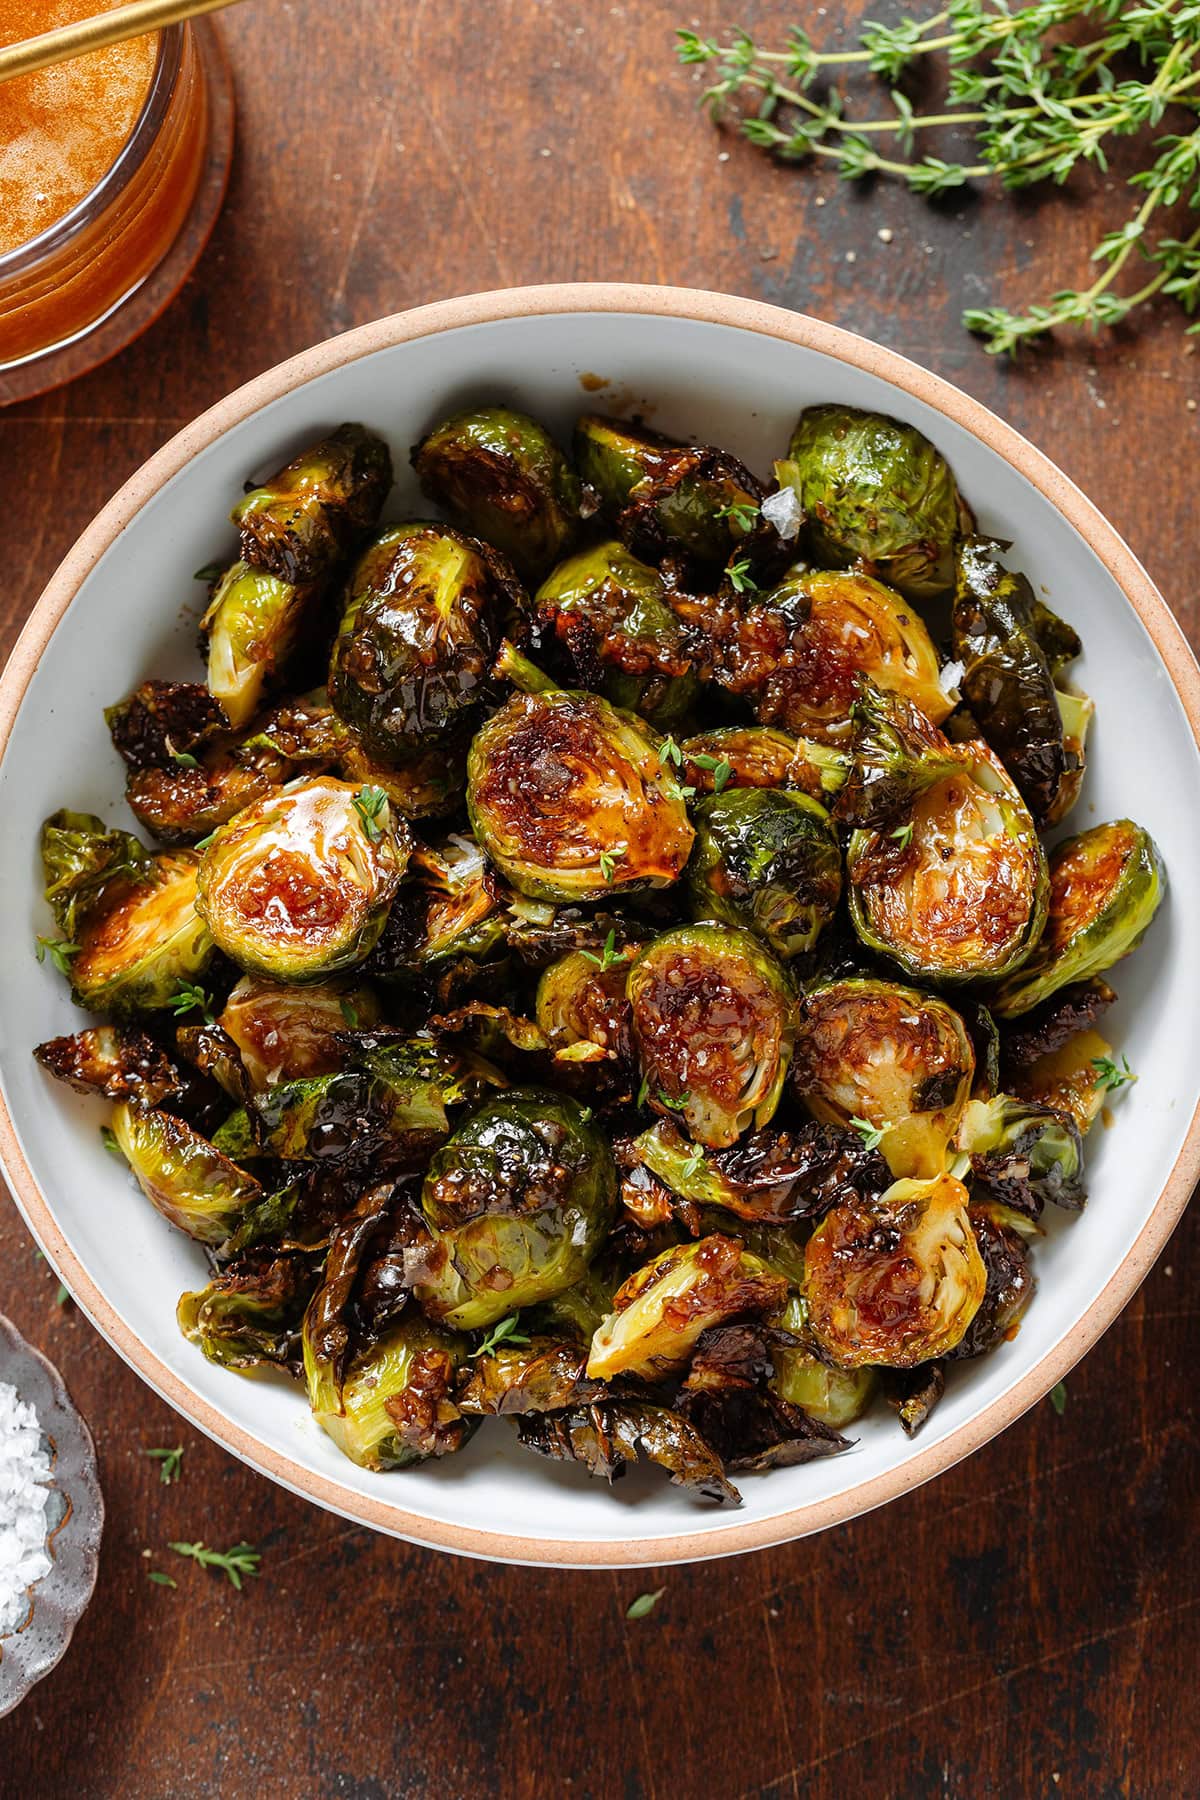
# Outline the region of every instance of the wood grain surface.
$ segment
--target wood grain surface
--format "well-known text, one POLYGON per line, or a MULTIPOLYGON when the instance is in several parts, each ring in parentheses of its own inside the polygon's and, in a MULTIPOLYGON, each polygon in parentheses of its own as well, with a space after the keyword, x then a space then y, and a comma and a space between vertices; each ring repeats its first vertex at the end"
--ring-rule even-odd
MULTIPOLYGON (((178 1421, 55 1296, 56 1283, 7 1199, 0 1199, 0 1305, 55 1360, 96 1433, 109 1512, 98 1591, 63 1663, 0 1728, 0 1795, 25 1797, 308 1796, 732 1796, 1179 1797, 1200 1792, 1200 1522, 1195 1389, 1200 1309, 1191 1291, 1200 1227, 1194 1212, 1123 1317, 1070 1379, 1064 1415, 1044 1404, 971 1461, 883 1512, 820 1538, 724 1564, 630 1575, 542 1573, 455 1561, 348 1528, 260 1479, 178 1421), (258 1544, 263 1574, 243 1592, 170 1556, 169 1538, 258 1544), (147 1447, 184 1443, 183 1478, 163 1488, 147 1447), (651 1616, 628 1623, 629 1602, 662 1586, 651 1616), (151 1585, 146 1570, 170 1565, 177 1590, 151 1585)), ((991 295, 1014 304, 1078 281, 1097 229, 1117 221, 1121 196, 1105 185, 1043 205, 968 198, 936 209, 890 187, 855 195, 828 177, 774 167, 736 137, 720 138, 695 110, 697 82, 673 63, 671 28, 728 23, 703 0, 597 5, 581 0, 470 0, 328 8, 310 0, 251 0, 222 21, 239 88, 239 147, 227 209, 193 278, 163 320, 116 361, 68 389, 0 413, 0 629, 6 650, 56 562, 112 490, 178 427, 237 383, 313 341, 374 316, 455 293, 524 282, 617 278, 725 289, 819 314, 877 339, 958 382, 1042 445, 1115 521, 1196 637, 1197 360, 1169 308, 1134 336, 1071 345, 1012 371, 988 359, 959 327, 960 309, 991 295)), ((741 4, 741 20, 783 33, 789 13, 741 4)), ((833 33, 845 16, 833 4, 805 22, 833 33)))

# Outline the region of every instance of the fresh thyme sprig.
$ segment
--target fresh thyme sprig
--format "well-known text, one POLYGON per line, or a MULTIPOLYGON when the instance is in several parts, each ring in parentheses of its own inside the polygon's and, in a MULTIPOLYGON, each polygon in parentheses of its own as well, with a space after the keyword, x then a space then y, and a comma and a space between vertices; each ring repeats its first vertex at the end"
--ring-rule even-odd
POLYGON ((257 1577, 260 1573, 261 1554, 244 1541, 239 1543, 226 1552, 218 1552, 207 1547, 201 1542, 171 1541, 169 1547, 176 1553, 194 1560, 202 1567, 217 1569, 225 1573, 235 1589, 241 1592, 244 1578, 257 1577))
POLYGON ((1048 181, 1061 186, 1082 163, 1105 172, 1116 139, 1135 139, 1140 165, 1128 178, 1132 207, 1124 224, 1100 237, 1091 255, 1099 270, 1088 286, 1062 290, 1019 314, 1000 306, 968 309, 962 319, 993 354, 1012 353, 1061 326, 1103 327, 1118 324, 1158 294, 1174 298, 1190 316, 1200 308, 1200 227, 1174 236, 1165 214, 1200 210, 1200 0, 1145 0, 1127 7, 1114 0, 1035 0, 1010 12, 1001 0, 955 0, 923 21, 909 16, 893 26, 868 21, 854 51, 820 51, 800 29, 792 29, 781 50, 764 49, 744 30, 724 42, 680 30, 679 58, 712 74, 702 100, 717 120, 736 109, 745 136, 784 161, 830 160, 849 181, 889 174, 927 197, 993 178, 1011 191, 1048 181), (923 113, 897 84, 916 63, 933 55, 945 58, 949 81, 944 108, 923 113), (887 116, 852 117, 845 93, 829 82, 858 69, 881 78, 888 86, 892 110, 887 116), (918 135, 948 125, 974 128, 979 160, 955 163, 915 149, 918 135), (1135 257, 1147 264, 1147 280, 1133 287, 1119 279, 1135 257), (1179 130, 1157 135, 1169 107, 1179 116, 1179 130))

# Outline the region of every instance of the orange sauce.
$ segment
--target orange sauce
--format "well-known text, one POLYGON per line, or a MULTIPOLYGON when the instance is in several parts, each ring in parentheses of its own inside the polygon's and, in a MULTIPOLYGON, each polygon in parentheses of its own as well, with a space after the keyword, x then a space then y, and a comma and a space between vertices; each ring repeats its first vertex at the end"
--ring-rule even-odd
MULTIPOLYGON (((0 255, 30 240, 71 210, 106 174, 130 135, 148 93, 157 54, 157 34, 151 34, 0 84, 0 255)), ((112 8, 119 0, 0 0, 0 44, 9 44, 112 8)))

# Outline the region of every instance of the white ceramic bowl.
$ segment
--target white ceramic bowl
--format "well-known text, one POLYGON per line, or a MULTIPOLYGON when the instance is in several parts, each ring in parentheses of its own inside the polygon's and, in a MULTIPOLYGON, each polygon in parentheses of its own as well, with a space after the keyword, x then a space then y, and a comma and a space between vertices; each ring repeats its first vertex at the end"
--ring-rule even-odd
POLYGON ((602 1566, 693 1559, 776 1543, 848 1518, 913 1487, 988 1440, 1059 1380, 1133 1294, 1181 1212, 1198 1172, 1200 942, 1187 899, 1200 891, 1200 672, 1166 606, 1119 537, 1066 479, 1013 431, 962 394, 893 354, 805 317, 740 300, 681 290, 581 286, 511 291, 443 303, 366 326, 292 359, 218 404, 153 457, 91 524, 41 597, 0 686, 0 814, 7 855, 0 870, 0 938, 8 952, 0 1009, 0 1154, 31 1229, 93 1323, 154 1388, 196 1424, 261 1471, 343 1515, 429 1545, 508 1560, 602 1566), (315 434, 344 419, 362 420, 389 436, 399 474, 388 515, 419 505, 406 450, 437 417, 469 401, 499 398, 525 408, 565 435, 581 406, 639 407, 660 427, 718 442, 767 472, 804 404, 835 399, 914 421, 947 455, 985 530, 1014 542, 1013 556, 1085 638, 1078 679, 1099 707, 1079 824, 1130 814, 1150 829, 1164 853, 1173 891, 1146 944, 1116 977, 1122 1000, 1104 1025, 1141 1077, 1089 1144, 1090 1205, 1079 1219, 1053 1216, 1036 1256, 1040 1290, 1016 1339, 982 1361, 957 1368, 930 1425, 910 1443, 886 1407, 857 1427, 856 1447, 839 1457, 743 1480, 744 1506, 726 1513, 639 1474, 610 1489, 517 1449, 503 1424, 481 1430, 463 1454, 406 1474, 357 1470, 312 1423, 301 1392, 282 1381, 241 1379, 210 1364, 177 1333, 175 1298, 205 1278, 202 1252, 153 1213, 97 1142, 101 1109, 45 1078, 28 1053, 36 1040, 80 1027, 61 980, 32 957, 35 933, 47 930, 35 853, 41 817, 61 804, 124 820, 121 768, 108 740, 101 710, 149 674, 194 677, 198 588, 190 574, 233 542, 224 520, 247 476, 264 473, 315 434), (580 378, 599 375, 608 386, 586 393, 580 378))

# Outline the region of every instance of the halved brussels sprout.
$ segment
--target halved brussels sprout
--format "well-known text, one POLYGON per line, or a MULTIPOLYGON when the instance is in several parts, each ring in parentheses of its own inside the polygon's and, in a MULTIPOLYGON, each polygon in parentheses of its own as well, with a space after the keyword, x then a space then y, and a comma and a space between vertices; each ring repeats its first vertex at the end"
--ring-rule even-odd
POLYGON ((791 570, 774 589, 759 596, 741 612, 732 630, 718 634, 712 653, 714 678, 728 692, 746 697, 759 721, 829 745, 848 745, 852 735, 852 710, 864 677, 881 690, 902 695, 936 723, 948 716, 955 702, 942 686, 937 654, 924 623, 901 595, 861 571, 831 572, 800 567, 791 570))
POLYGON ((193 766, 175 763, 131 772, 126 783, 126 802, 140 823, 160 841, 173 845, 190 843, 205 837, 245 807, 283 785, 294 768, 269 749, 248 750, 222 743, 205 748, 193 766))
POLYGON ((838 841, 825 808, 805 794, 782 789, 748 787, 711 795, 695 811, 696 839, 687 871, 691 910, 695 919, 716 919, 752 930, 785 960, 811 950, 836 911, 842 888, 842 864, 838 841))
POLYGON ((1036 1220, 1047 1201, 1069 1210, 1080 1210, 1086 1197, 1083 1181, 1083 1155, 1080 1129, 1068 1113, 1008 1094, 999 1094, 988 1100, 972 1100, 967 1107, 959 1129, 957 1148, 970 1158, 973 1185, 997 1201, 1036 1220))
POLYGON ((997 1051, 1008 1077, 1006 1084, 997 1079, 993 1087, 998 1091, 1001 1085, 1010 1085, 1013 1073, 1023 1071, 1041 1059, 1065 1047, 1076 1034, 1089 1029, 1117 1000, 1115 992, 1102 977, 1094 977, 1090 981, 1070 984, 1013 1021, 1007 1021, 1002 1032, 997 1027, 997 1051))
POLYGON ((237 1047, 244 1068, 255 1090, 278 1083, 328 1074, 340 1069, 346 1059, 346 1047, 337 1041, 338 1033, 374 1026, 381 1016, 378 1000, 372 989, 364 984, 328 983, 297 988, 245 975, 231 991, 217 1022, 237 1047))
POLYGON ((577 1283, 611 1227, 616 1213, 617 1179, 608 1145, 577 1103, 563 1095, 538 1089, 512 1089, 474 1112, 431 1161, 422 1192, 422 1209, 434 1240, 428 1251, 419 1251, 414 1292, 428 1314, 461 1329, 482 1329, 509 1313, 547 1299, 577 1283))
POLYGON ((216 832, 203 853, 195 904, 220 948, 246 972, 285 982, 313 982, 363 961, 378 938, 408 860, 410 841, 404 823, 394 816, 381 790, 318 777, 299 780, 251 805, 216 832))
POLYGON ((848 1441, 837 1432, 784 1399, 771 1379, 778 1332, 757 1322, 720 1325, 706 1332, 697 1344, 679 1401, 679 1410, 719 1454, 726 1469, 759 1471, 803 1463, 850 1448, 848 1441))
POLYGON ((730 788, 795 788, 820 801, 838 793, 850 766, 847 752, 765 726, 731 726, 709 730, 686 739, 682 745, 682 780, 699 794, 721 793, 730 788))
POLYGON ((162 1111, 120 1103, 113 1110, 111 1129, 144 1194, 162 1216, 199 1242, 219 1247, 233 1235, 247 1209, 262 1198, 261 1185, 178 1117, 162 1111))
POLYGON ((411 459, 425 496, 447 510, 456 522, 502 551, 528 580, 537 581, 567 548, 579 525, 581 496, 579 480, 545 428, 526 415, 500 406, 460 411, 433 429, 413 450, 411 459))
POLYGON ((718 1502, 741 1503, 738 1491, 727 1479, 720 1459, 690 1423, 677 1413, 663 1407, 621 1397, 559 1411, 521 1416, 516 1422, 519 1443, 550 1459, 582 1463, 590 1475, 612 1482, 643 1457, 668 1471, 672 1482, 718 1502))
POLYGON ((418 845, 410 869, 410 876, 394 903, 385 931, 371 958, 368 972, 382 980, 409 988, 434 972, 447 971, 464 962, 485 964, 504 943, 505 921, 502 886, 473 837, 456 834, 438 849, 418 845))
POLYGON ((1083 745, 1092 705, 1080 696, 1059 695, 1040 633, 1041 621, 1052 621, 1055 638, 1069 630, 1038 601, 1026 576, 1003 568, 999 545, 984 539, 970 539, 959 549, 956 599, 953 612, 954 654, 964 667, 959 686, 985 738, 1010 773, 1040 828, 1060 822, 1077 798, 1084 771, 1083 745))
POLYGON ((955 1178, 943 1173, 930 1181, 901 1180, 875 1201, 841 1205, 830 1212, 807 1243, 804 1293, 810 1329, 833 1362, 849 1369, 869 1364, 905 1369, 951 1352, 963 1338, 984 1297, 987 1274, 970 1224, 967 1190, 955 1178))
POLYGON ((971 517, 943 455, 914 427, 882 415, 835 403, 805 409, 790 441, 787 461, 776 465, 777 480, 795 491, 806 519, 806 535, 817 562, 836 568, 864 562, 910 599, 923 600, 946 591, 954 580, 953 553, 956 536, 971 526, 971 517))
POLYGON ((311 1258, 300 1254, 255 1249, 217 1274, 203 1290, 182 1293, 177 1306, 177 1320, 184 1337, 199 1347, 206 1358, 226 1368, 243 1371, 264 1366, 280 1366, 297 1373, 300 1359, 300 1332, 306 1308, 319 1279, 311 1258))
POLYGON ((471 1431, 453 1398, 456 1373, 467 1357, 467 1339, 418 1314, 408 1312, 381 1341, 353 1356, 335 1390, 314 1357, 306 1318, 303 1341, 304 1365, 310 1404, 316 1421, 349 1459, 361 1467, 377 1470, 402 1468, 459 1450, 471 1431))
POLYGON ((346 423, 284 465, 269 481, 247 493, 230 514, 240 533, 243 558, 254 568, 265 570, 287 582, 315 582, 327 577, 361 534, 375 525, 392 482, 391 458, 384 440, 358 424, 346 423))
POLYGON ((501 1341, 490 1353, 473 1359, 467 1377, 460 1385, 456 1400, 464 1413, 502 1416, 548 1412, 605 1398, 607 1390, 603 1384, 585 1378, 586 1352, 582 1346, 545 1336, 534 1336, 519 1345, 501 1341))
POLYGON ((298 586, 241 560, 229 566, 216 583, 199 629, 207 640, 207 684, 234 729, 244 727, 257 709, 268 686, 274 682, 295 651, 316 595, 312 586, 298 586))
POLYGON ((477 732, 469 755, 467 805, 475 835, 498 869, 521 893, 537 900, 568 901, 670 885, 683 872, 694 838, 685 803, 649 727, 633 714, 617 710, 597 694, 556 690, 536 695, 516 694, 477 732))
POLYGON ((442 818, 457 811, 464 800, 469 739, 465 736, 414 751, 395 767, 368 755, 356 741, 347 747, 335 762, 336 771, 344 780, 381 787, 398 815, 407 820, 442 818))
POLYGON ((457 741, 474 720, 507 612, 519 604, 519 591, 508 567, 489 547, 446 526, 411 521, 387 529, 377 536, 357 562, 348 585, 346 603, 331 655, 328 692, 337 714, 359 732, 369 754, 401 766, 418 753, 457 741))
POLYGON ((967 1105, 976 1066, 971 1040, 961 1017, 940 998, 905 987, 873 979, 847 979, 809 989, 801 1002, 792 1065, 794 1088, 814 1117, 842 1126, 858 1121, 880 1133, 879 1147, 896 1177, 933 1177, 945 1167, 948 1149, 967 1105))
POLYGON ((769 1224, 819 1215, 842 1199, 866 1191, 881 1191, 891 1181, 887 1165, 859 1134, 809 1120, 795 1131, 759 1130, 727 1149, 703 1152, 685 1139, 668 1120, 663 1120, 619 1149, 624 1162, 648 1169, 672 1194, 696 1206, 725 1208, 742 1220, 769 1224))
POLYGON ((608 1381, 621 1374, 632 1374, 656 1382, 685 1367, 697 1340, 705 1330, 728 1319, 777 1312, 786 1301, 787 1283, 733 1238, 715 1234, 698 1241, 668 1248, 630 1276, 616 1292, 612 1310, 593 1335, 587 1366, 588 1376, 608 1381))
POLYGON ((183 1097, 188 1081, 160 1043, 145 1030, 104 1025, 43 1042, 33 1052, 39 1064, 58 1079, 83 1093, 98 1093, 113 1101, 128 1101, 151 1108, 183 1097))
POLYGON ((915 800, 942 779, 960 772, 965 751, 951 742, 922 711, 898 694, 887 694, 864 680, 851 710, 854 737, 846 777, 835 800, 833 812, 840 823, 859 826, 880 826, 904 817, 915 800))
POLYGON ((1166 876, 1161 857, 1148 833, 1129 819, 1092 828, 1058 846, 1050 855, 1049 910, 1045 930, 1034 952, 1017 974, 1002 984, 988 1003, 998 1018, 1009 1018, 1028 1010, 1069 983, 1083 982, 1105 971, 1139 945, 1165 894, 1166 876))
POLYGON ((679 927, 660 936, 641 952, 630 968, 627 989, 649 1106, 656 1112, 677 1114, 698 1142, 718 1148, 731 1145, 750 1124, 766 1125, 775 1111, 786 1074, 793 1040, 795 997, 788 975, 754 935, 720 924, 679 927))
POLYGON ((539 621, 563 644, 573 660, 576 681, 600 689, 615 704, 645 716, 661 728, 678 723, 693 705, 698 685, 684 640, 683 628, 668 604, 665 583, 657 570, 634 557, 620 542, 610 541, 577 554, 555 567, 534 598, 539 621))
POLYGON ((658 562, 671 553, 684 553, 707 563, 722 564, 757 527, 764 488, 743 464, 718 448, 680 444, 635 423, 585 414, 577 423, 574 440, 575 462, 583 479, 594 488, 620 536, 636 554, 658 562))
POLYGON ((176 851, 152 857, 148 877, 115 884, 105 895, 102 903, 90 910, 78 935, 79 947, 70 964, 72 996, 78 1005, 122 1018, 175 1005, 181 984, 195 982, 205 971, 213 954, 213 939, 198 912, 197 859, 188 852, 176 851))
POLYGON ((783 1399, 829 1427, 841 1431, 861 1418, 875 1397, 879 1384, 878 1370, 866 1365, 855 1369, 836 1368, 811 1348, 805 1301, 797 1294, 791 1296, 780 1318, 781 1335, 785 1333, 794 1341, 772 1345, 771 1356, 773 1371, 770 1385, 783 1399))
POLYGON ((1113 1048, 1097 1031, 1083 1030, 1071 1037, 1067 1042, 1013 1074, 1012 1085, 1016 1094, 1026 1101, 1042 1105, 1073 1120, 1081 1136, 1085 1136, 1103 1109, 1107 1092, 1102 1070, 1112 1062, 1113 1048))
POLYGON ((132 835, 118 829, 108 829, 97 815, 60 810, 44 820, 40 840, 45 896, 61 933, 69 941, 74 941, 78 927, 89 914, 99 908, 107 895, 124 893, 132 886, 149 885, 156 866, 150 852, 132 835))
POLYGON ((131 772, 171 764, 177 757, 189 755, 211 738, 227 729, 227 717, 207 688, 195 683, 171 682, 153 679, 142 682, 124 701, 103 710, 113 744, 131 772))
POLYGON ((603 952, 599 955, 575 950, 551 965, 540 976, 536 998, 536 1015, 538 1023, 563 1060, 574 1062, 609 1061, 632 1063, 631 1011, 626 991, 629 960, 638 953, 636 944, 603 952))
POLYGON ((474 1090, 459 1058, 427 1041, 366 1036, 345 1066, 334 1073, 278 1083, 254 1095, 249 1105, 257 1137, 263 1148, 283 1160, 415 1167, 448 1132, 446 1106, 461 1101, 474 1090))
POLYGON ((962 983, 993 979, 1022 965, 1041 934, 1046 914, 1048 879, 1045 855, 1028 811, 1000 760, 982 743, 971 741, 953 748, 943 741, 930 752, 925 769, 914 772, 914 786, 941 767, 952 748, 951 771, 924 785, 907 807, 878 827, 853 831, 846 851, 851 919, 865 945, 892 958, 912 979, 937 983, 962 983))

